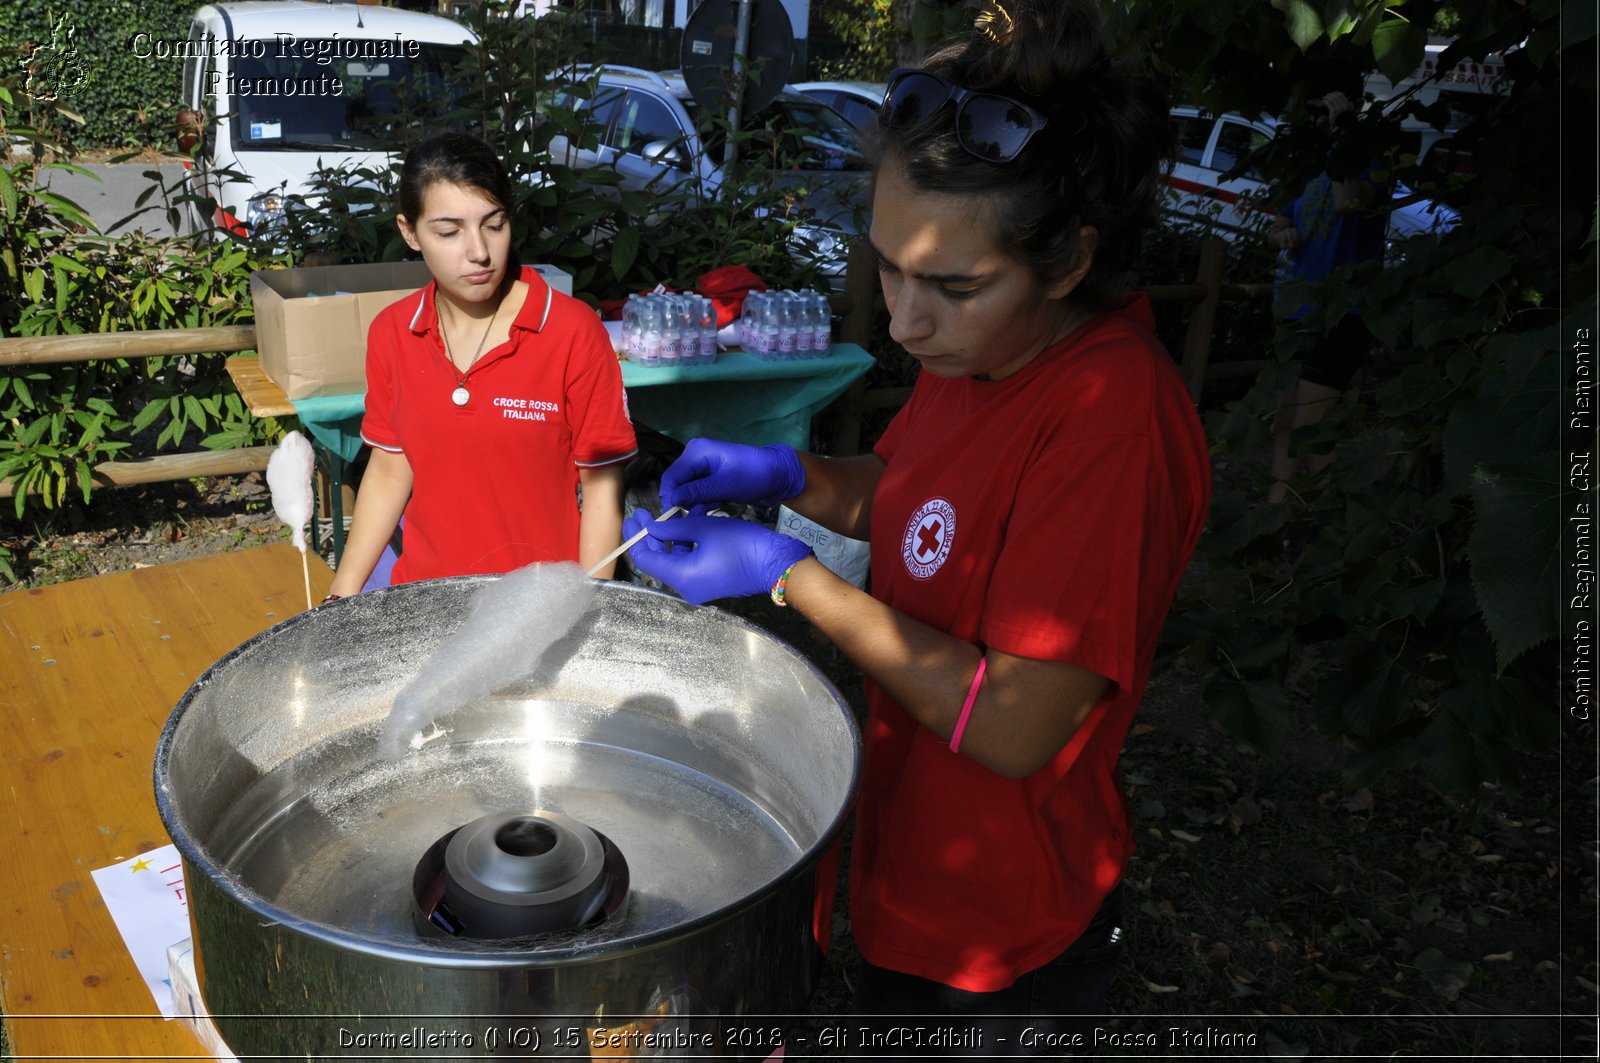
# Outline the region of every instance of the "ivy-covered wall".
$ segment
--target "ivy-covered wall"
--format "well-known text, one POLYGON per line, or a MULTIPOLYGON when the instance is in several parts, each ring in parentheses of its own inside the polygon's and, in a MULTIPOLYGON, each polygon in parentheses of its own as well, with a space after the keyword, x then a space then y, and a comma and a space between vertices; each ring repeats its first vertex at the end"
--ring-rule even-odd
POLYGON ((85 120, 82 126, 69 123, 65 132, 75 146, 133 147, 147 145, 171 145, 181 88, 181 59, 141 57, 133 39, 139 34, 162 40, 181 39, 200 0, 8 0, 0 0, 0 49, 7 65, 23 66, 32 77, 33 91, 59 94, 60 102, 85 120))

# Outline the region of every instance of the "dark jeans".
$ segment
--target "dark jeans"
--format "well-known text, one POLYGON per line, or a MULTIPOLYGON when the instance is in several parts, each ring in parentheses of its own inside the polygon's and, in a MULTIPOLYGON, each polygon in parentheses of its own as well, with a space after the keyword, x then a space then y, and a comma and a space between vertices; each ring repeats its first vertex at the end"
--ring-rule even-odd
POLYGON ((854 1002, 857 1056, 899 1055, 926 1058, 950 1058, 963 1056, 1056 1055, 1093 1045, 1093 1032, 1104 1011, 1104 1002, 1123 938, 1121 914, 1123 888, 1120 883, 1105 899, 1083 935, 1052 961, 1022 976, 1007 989, 986 993, 964 991, 937 982, 863 963, 854 1002))

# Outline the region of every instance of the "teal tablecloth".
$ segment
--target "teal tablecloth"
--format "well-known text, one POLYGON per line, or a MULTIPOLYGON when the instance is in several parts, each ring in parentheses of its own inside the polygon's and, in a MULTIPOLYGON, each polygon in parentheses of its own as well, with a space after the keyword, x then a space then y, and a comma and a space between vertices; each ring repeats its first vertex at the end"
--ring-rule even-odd
MULTIPOLYGON (((785 443, 802 450, 809 449, 811 419, 874 365, 873 357, 856 344, 834 344, 827 357, 766 363, 742 351, 723 352, 713 365, 669 368, 647 368, 623 361, 622 374, 633 420, 681 441, 700 436, 753 444, 785 443)), ((315 443, 348 464, 361 452, 360 424, 364 410, 364 393, 293 400, 300 423, 315 443)))

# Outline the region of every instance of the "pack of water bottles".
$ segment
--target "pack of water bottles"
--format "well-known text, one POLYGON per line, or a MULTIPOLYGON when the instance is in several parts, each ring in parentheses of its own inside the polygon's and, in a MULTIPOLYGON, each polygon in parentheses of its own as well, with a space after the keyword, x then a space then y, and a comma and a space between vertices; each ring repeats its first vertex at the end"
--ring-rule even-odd
POLYGON ((672 367, 710 364, 715 361, 717 350, 717 316, 711 298, 691 292, 680 293, 630 294, 624 304, 622 351, 629 360, 648 367, 672 367))
POLYGON ((822 357, 827 355, 832 343, 831 311, 826 294, 809 291, 751 291, 746 297, 738 324, 740 346, 761 360, 772 361, 822 357))

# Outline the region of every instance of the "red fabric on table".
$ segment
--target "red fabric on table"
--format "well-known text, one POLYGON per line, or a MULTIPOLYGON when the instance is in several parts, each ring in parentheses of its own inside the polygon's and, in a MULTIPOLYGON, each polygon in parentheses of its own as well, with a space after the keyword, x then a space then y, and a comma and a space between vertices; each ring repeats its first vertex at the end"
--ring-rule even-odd
MULTIPOLYGON (((743 302, 750 291, 767 291, 768 284, 745 266, 729 265, 718 267, 703 274, 697 279, 694 292, 711 298, 716 311, 718 328, 722 328, 740 317, 743 302)), ((621 320, 627 298, 601 300, 599 306, 602 320, 621 320)), ((682 290, 662 285, 639 294, 651 294, 658 292, 674 293, 682 290)))

